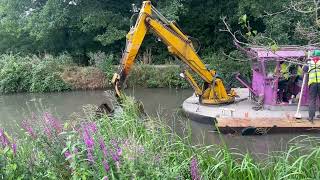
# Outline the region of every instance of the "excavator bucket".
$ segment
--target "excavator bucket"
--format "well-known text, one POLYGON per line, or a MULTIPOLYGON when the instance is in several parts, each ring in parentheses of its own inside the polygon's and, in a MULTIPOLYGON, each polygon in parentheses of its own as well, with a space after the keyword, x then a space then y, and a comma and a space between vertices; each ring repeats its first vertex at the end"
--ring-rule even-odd
POLYGON ((114 113, 117 106, 117 101, 115 95, 112 91, 105 91, 105 98, 104 102, 99 105, 96 111, 96 116, 100 117, 104 115, 106 115, 110 116, 114 113))

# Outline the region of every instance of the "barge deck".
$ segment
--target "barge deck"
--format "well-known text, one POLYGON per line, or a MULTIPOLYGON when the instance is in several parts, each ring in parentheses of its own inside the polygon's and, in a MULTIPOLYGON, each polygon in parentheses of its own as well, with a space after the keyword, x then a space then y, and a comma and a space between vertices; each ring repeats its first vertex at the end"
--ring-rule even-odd
POLYGON ((242 133, 243 135, 250 134, 263 134, 273 132, 296 132, 301 131, 306 132, 320 132, 320 120, 315 119, 313 123, 307 120, 308 114, 307 107, 303 107, 301 112, 302 118, 297 120, 294 116, 295 115, 297 106, 293 105, 274 107, 264 107, 260 110, 254 110, 253 107, 255 106, 249 97, 249 93, 248 89, 242 88, 236 90, 240 96, 235 103, 226 105, 214 106, 203 105, 199 104, 198 98, 194 95, 184 101, 182 107, 187 116, 192 120, 213 124, 220 132, 227 133, 242 133))

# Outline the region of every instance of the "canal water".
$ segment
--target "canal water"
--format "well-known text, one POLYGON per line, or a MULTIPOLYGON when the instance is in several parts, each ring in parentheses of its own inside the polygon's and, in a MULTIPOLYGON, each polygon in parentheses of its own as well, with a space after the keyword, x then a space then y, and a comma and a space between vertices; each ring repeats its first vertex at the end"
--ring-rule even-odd
MULTIPOLYGON (((159 117, 162 119, 166 119, 165 123, 178 134, 182 135, 188 132, 188 128, 192 130, 192 141, 194 145, 201 144, 209 145, 225 143, 230 148, 243 153, 248 152, 258 155, 266 155, 271 152, 285 150, 289 141, 294 138, 304 134, 272 134, 261 136, 220 135, 215 132, 212 125, 198 123, 187 119, 179 115, 181 110, 181 103, 187 98, 192 95, 193 91, 189 89, 185 90, 167 89, 129 89, 126 93, 131 95, 143 102, 146 112, 150 115, 159 117)), ((26 93, 22 94, 4 95, 0 96, 0 127, 11 133, 19 132, 21 121, 30 116, 32 112, 38 113, 46 111, 49 111, 62 120, 68 119, 70 114, 82 112, 83 107, 88 104, 93 104, 98 105, 104 102, 105 96, 103 91, 74 91, 70 92, 36 94, 26 93)))

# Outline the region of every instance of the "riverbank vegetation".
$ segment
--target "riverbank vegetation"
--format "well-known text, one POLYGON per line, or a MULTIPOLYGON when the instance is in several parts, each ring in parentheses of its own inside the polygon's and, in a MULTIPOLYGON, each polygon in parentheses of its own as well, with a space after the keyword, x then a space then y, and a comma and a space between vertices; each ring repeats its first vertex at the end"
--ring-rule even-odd
MULTIPOLYGON (((90 66, 80 66, 76 64, 74 59, 68 54, 62 54, 58 56, 47 55, 39 56, 27 56, 4 54, 0 56, 0 93, 33 92, 50 92, 71 90, 100 89, 111 87, 111 78, 118 67, 112 63, 114 59, 113 55, 107 55, 102 52, 90 53, 90 66)), ((176 88, 190 88, 189 84, 182 78, 179 75, 182 69, 179 65, 175 64, 154 65, 146 64, 142 62, 138 62, 134 67, 127 81, 127 85, 131 87, 136 86, 140 87, 161 88, 165 87, 176 88)), ((207 62, 210 68, 221 69, 217 71, 225 80, 225 82, 232 82, 233 74, 228 72, 228 69, 238 67, 242 62, 224 62, 229 60, 222 56, 212 55, 205 58, 204 61, 207 62)), ((247 65, 240 69, 238 68, 242 73, 249 74, 249 69, 247 65)), ((231 85, 235 86, 236 84, 231 85)))
MULTIPOLYGON (((112 59, 103 53, 91 53, 92 57, 90 66, 80 66, 74 63, 71 56, 64 54, 59 56, 45 55, 40 57, 36 56, 4 55, 0 56, 0 93, 33 92, 50 92, 71 90, 88 89, 92 90, 95 89, 111 88, 111 79, 118 66, 116 66, 111 63, 112 59)), ((159 87, 186 88, 189 87, 179 75, 180 70, 179 66, 173 65, 171 64, 159 66, 137 64, 133 69, 127 84, 131 86, 151 87, 155 88, 159 87)))
MULTIPOLYGON (((136 0, 130 1, 118 0, 102 1, 98 0, 84 1, 75 0, 53 1, 4 0, 0 2, 0 14, 2 18, 0 24, 0 51, 2 55, 0 91, 4 93, 21 92, 45 92, 75 89, 93 89, 107 87, 114 69, 112 65, 119 65, 119 61, 125 46, 125 35, 136 20, 130 11, 133 2, 139 7, 142 2, 136 0), (101 58, 102 51, 110 61, 93 62, 92 60, 101 58), (62 53, 67 53, 67 63, 72 62, 66 68, 61 59, 66 57, 62 53), (6 59, 6 54, 19 54, 11 57, 18 57, 14 60, 6 59), (47 54, 51 54, 50 61, 46 58, 47 54), (105 79, 101 78, 103 73, 107 75, 105 79), (97 82, 92 82, 95 78, 97 82)), ((211 61, 204 61, 216 70, 225 80, 228 87, 230 82, 234 82, 233 74, 239 71, 245 76, 250 76, 248 63, 241 53, 237 51, 233 42, 236 37, 244 43, 240 45, 262 45, 275 49, 282 44, 295 45, 318 44, 318 2, 292 0, 276 1, 272 3, 259 1, 241 0, 234 0, 226 2, 218 2, 203 0, 153 0, 152 4, 170 20, 175 20, 184 32, 189 35, 200 56, 211 61), (226 25, 231 29, 226 33, 226 25), (226 17, 224 23, 221 17, 226 17)), ((131 76, 131 85, 137 84, 149 87, 184 87, 187 85, 177 77, 181 70, 170 68, 164 72, 155 68, 149 68, 143 73, 139 67, 133 74, 142 75, 138 77, 131 76)), ((146 64, 177 64, 167 51, 166 47, 152 35, 148 34, 145 39, 138 54, 137 60, 146 64)))
POLYGON ((97 117, 93 107, 89 106, 85 107, 85 116, 78 117, 74 116, 63 124, 49 113, 39 114, 33 114, 29 119, 22 122, 21 127, 25 133, 19 137, 13 137, 0 128, 0 179, 151 179, 221 179, 316 179, 320 178, 320 166, 319 162, 320 154, 319 138, 303 137, 294 139, 285 151, 270 153, 266 159, 254 159, 251 153, 241 154, 230 151, 226 145, 196 146, 191 143, 191 130, 186 126, 185 136, 178 136, 168 127, 164 126, 160 119, 142 115, 141 110, 134 100, 130 98, 125 98, 121 109, 117 110, 112 117, 105 116, 97 117))

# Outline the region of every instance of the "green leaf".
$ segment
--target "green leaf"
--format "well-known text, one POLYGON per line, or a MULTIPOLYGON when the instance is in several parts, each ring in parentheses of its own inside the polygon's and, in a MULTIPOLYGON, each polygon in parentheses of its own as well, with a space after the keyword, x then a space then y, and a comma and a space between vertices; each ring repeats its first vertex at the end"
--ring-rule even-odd
POLYGON ((247 20, 247 15, 246 14, 242 16, 243 23, 244 22, 248 21, 247 20))
POLYGON ((252 31, 254 35, 257 35, 257 30, 254 30, 252 31))
POLYGON ((271 45, 271 50, 274 54, 279 48, 279 46, 275 43, 271 45))

